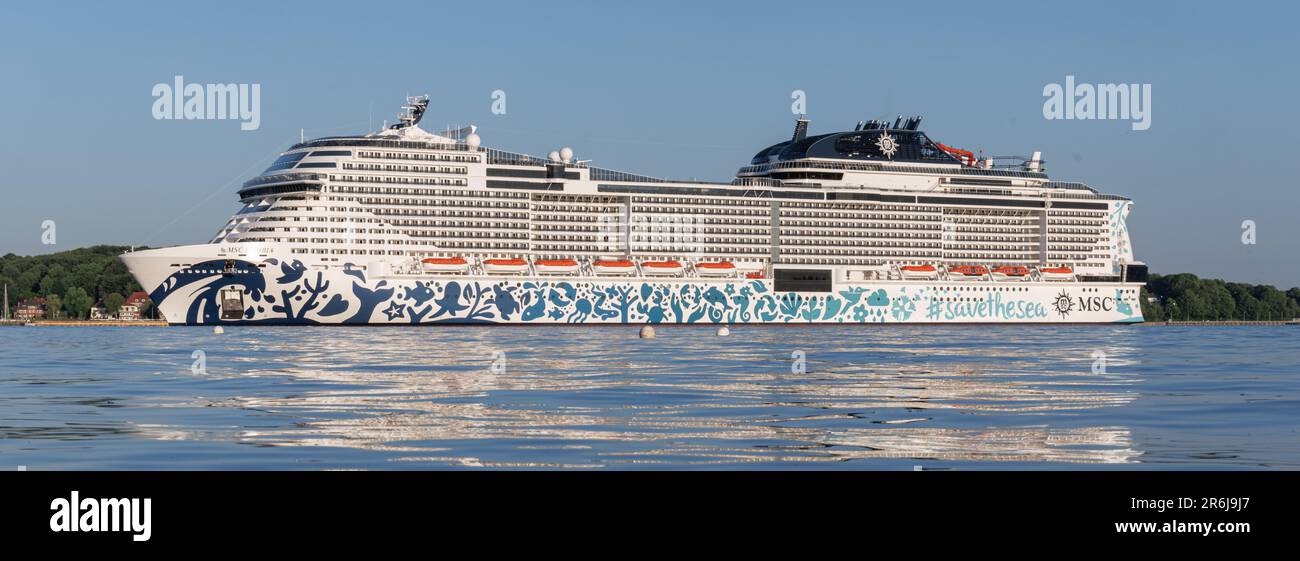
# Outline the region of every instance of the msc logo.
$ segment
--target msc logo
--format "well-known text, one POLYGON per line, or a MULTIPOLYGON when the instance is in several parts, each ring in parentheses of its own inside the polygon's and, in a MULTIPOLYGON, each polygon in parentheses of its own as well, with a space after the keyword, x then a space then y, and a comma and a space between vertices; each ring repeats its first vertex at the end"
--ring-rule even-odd
POLYGON ((1076 309, 1087 312, 1098 311, 1111 311, 1115 309, 1115 298, 1111 297, 1096 296, 1072 298, 1067 291, 1063 291, 1054 298, 1052 306, 1062 318, 1068 317, 1069 313, 1076 309))
POLYGON ((1078 306, 1081 311, 1112 311, 1114 308, 1114 298, 1110 297, 1093 296, 1086 298, 1082 297, 1078 299, 1078 306))
POLYGON ((1074 305, 1073 300, 1066 291, 1063 291, 1057 295, 1052 305, 1061 317, 1065 319, 1073 309, 1074 305))

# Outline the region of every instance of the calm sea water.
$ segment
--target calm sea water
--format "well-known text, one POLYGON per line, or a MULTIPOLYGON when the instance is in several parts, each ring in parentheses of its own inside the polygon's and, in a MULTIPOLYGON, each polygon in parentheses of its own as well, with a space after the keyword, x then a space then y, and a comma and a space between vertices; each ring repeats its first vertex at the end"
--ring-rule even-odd
POLYGON ((436 469, 531 468, 604 469, 1220 469, 1300 469, 1300 327, 932 327, 840 327, 736 326, 726 338, 704 327, 659 327, 657 339, 639 340, 636 327, 232 328, 219 336, 207 328, 0 328, 0 469, 436 469))

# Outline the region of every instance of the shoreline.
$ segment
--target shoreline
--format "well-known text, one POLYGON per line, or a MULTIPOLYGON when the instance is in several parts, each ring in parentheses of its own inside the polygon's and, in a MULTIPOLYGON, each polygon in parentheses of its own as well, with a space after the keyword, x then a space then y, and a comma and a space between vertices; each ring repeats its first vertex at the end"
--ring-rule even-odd
POLYGON ((0 327, 42 327, 57 326, 80 327, 166 327, 168 323, 162 320, 146 320, 130 321, 108 320, 40 320, 28 323, 10 320, 11 321, 0 321, 0 327))
MULTIPOLYGON (((41 320, 29 323, 25 323, 11 320, 7 321, 0 320, 0 327, 166 327, 170 325, 164 320, 147 320, 129 321, 107 320, 41 320)), ((1217 320, 1207 321, 1145 322, 1125 325, 1135 325, 1173 327, 1247 327, 1270 326, 1300 326, 1300 320, 1281 321, 1277 320, 1217 320)))
POLYGON ((1300 326, 1300 320, 1209 320, 1205 321, 1175 321, 1143 322, 1142 325, 1161 326, 1194 326, 1213 327, 1236 326, 1300 326))

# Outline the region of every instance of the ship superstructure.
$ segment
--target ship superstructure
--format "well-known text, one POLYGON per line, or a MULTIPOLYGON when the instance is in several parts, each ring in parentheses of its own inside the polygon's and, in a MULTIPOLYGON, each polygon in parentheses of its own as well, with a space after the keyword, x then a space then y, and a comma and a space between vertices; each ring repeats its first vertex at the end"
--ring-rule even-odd
POLYGON ((577 159, 568 147, 539 157, 484 147, 475 126, 433 134, 419 127, 429 98, 410 98, 398 123, 372 134, 314 139, 294 145, 239 190, 241 208, 208 244, 129 253, 122 259, 173 323, 682 322, 1141 322, 1138 292, 1147 271, 1135 260, 1125 222, 1132 202, 1082 185, 1050 180, 1038 152, 1028 158, 987 158, 931 140, 920 128, 921 117, 861 121, 850 131, 809 136, 809 120, 800 118, 790 139, 762 149, 728 183, 678 181, 605 169, 577 159))

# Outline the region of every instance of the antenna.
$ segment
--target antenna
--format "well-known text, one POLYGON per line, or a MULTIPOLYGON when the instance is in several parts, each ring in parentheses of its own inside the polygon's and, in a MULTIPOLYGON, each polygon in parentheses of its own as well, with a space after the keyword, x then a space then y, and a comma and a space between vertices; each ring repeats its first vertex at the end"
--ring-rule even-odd
POLYGON ((300 128, 300 143, 305 141, 305 129, 300 128))
POLYGON ((429 95, 425 94, 420 96, 407 96, 407 104, 402 107, 404 111, 399 117, 399 123, 392 126, 393 129, 399 129, 411 127, 419 123, 425 112, 429 103, 429 95))

